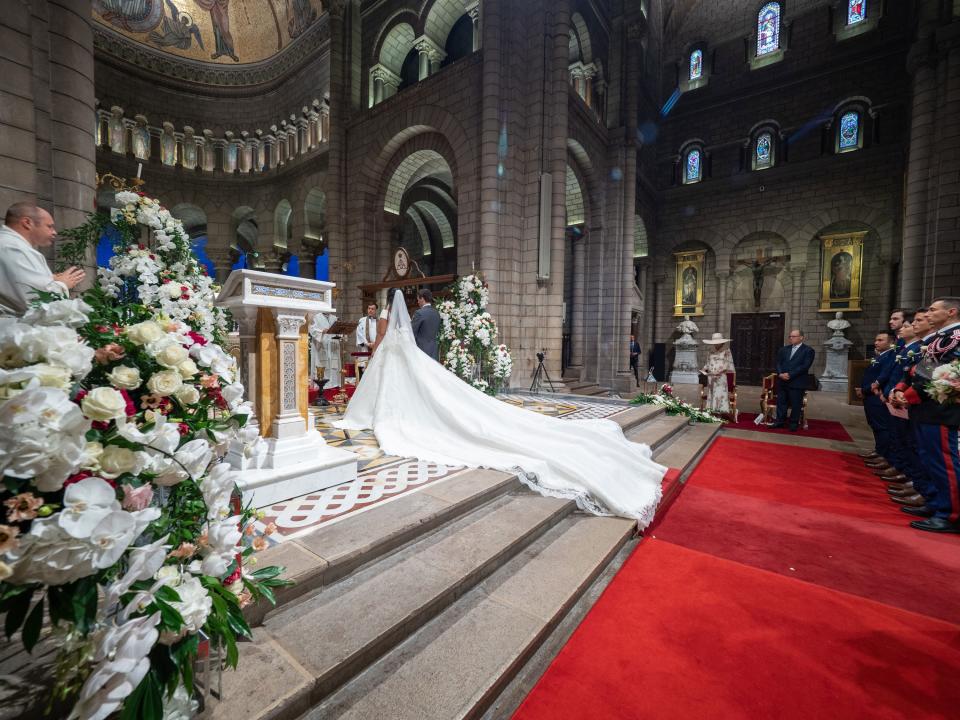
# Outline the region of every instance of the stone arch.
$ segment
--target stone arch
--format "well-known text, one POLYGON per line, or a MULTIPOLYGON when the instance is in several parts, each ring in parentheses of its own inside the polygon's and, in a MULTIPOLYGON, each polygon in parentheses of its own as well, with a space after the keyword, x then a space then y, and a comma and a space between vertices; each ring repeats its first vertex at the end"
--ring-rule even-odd
POLYGON ((278 247, 287 248, 292 231, 292 219, 293 211, 290 202, 285 199, 281 199, 277 204, 274 211, 274 232, 273 243, 274 247, 278 247))
POLYGON ((424 34, 435 42, 442 48, 445 44, 448 36, 455 23, 465 14, 463 0, 434 0, 427 10, 424 25, 424 34))
POLYGON ((808 251, 811 240, 815 240, 824 228, 837 225, 841 223, 858 224, 875 231, 878 242, 877 254, 882 263, 894 258, 895 234, 895 223, 893 217, 886 211, 862 206, 850 205, 826 210, 810 218, 806 224, 796 230, 791 239, 791 254, 804 254, 808 251))
POLYGON ((207 216, 203 209, 190 203, 180 203, 171 208, 170 212, 172 216, 180 220, 183 225, 184 229, 191 239, 207 233, 207 216))
POLYGON ((248 206, 239 206, 231 214, 230 248, 238 253, 254 253, 258 250, 259 236, 259 227, 256 218, 257 214, 255 210, 248 206))
MULTIPOLYGON (((374 64, 381 64, 399 77, 405 59, 412 48, 416 36, 416 32, 411 24, 403 20, 392 25, 375 47, 376 51, 374 64)), ((395 18, 388 22, 394 22, 395 18)), ((397 15, 404 15, 404 12, 397 15)))
POLYGON ((583 144, 577 138, 569 137, 567 141, 567 165, 577 177, 584 200, 584 218, 588 228, 597 223, 602 219, 593 216, 594 209, 599 209, 601 206, 595 165, 583 144))
POLYGON ((448 217, 440 207, 435 203, 428 200, 417 200, 410 205, 415 208, 431 219, 436 226, 440 235, 442 248, 448 249, 455 247, 455 239, 453 229, 448 217))
POLYGON ((305 235, 312 239, 320 239, 323 234, 326 227, 326 195, 320 188, 314 187, 309 190, 306 195, 304 201, 304 219, 305 235))
POLYGON ((394 214, 400 215, 403 194, 418 181, 428 177, 449 178, 449 185, 452 190, 452 171, 448 163, 442 155, 433 149, 422 149, 413 152, 402 159, 388 181, 384 202, 384 211, 394 214))
POLYGON ((430 240, 430 235, 421 215, 416 208, 411 205, 407 210, 405 214, 415 226, 421 240, 421 247, 423 255, 427 256, 432 254, 432 248, 430 240))
POLYGON ((589 30, 583 17, 579 12, 574 12, 571 17, 571 24, 568 44, 569 62, 574 63, 579 61, 585 64, 592 62, 593 58, 592 44, 589 30))
POLYGON ((565 225, 569 227, 577 225, 581 225, 585 223, 585 212, 583 192, 580 183, 579 179, 574 171, 568 163, 566 167, 566 216, 565 225))

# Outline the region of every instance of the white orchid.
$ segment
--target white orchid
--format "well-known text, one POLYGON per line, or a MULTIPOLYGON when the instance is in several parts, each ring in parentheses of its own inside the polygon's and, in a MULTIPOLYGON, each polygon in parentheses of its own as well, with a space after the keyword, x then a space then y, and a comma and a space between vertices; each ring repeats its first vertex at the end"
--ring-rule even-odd
POLYGON ((194 633, 201 629, 212 609, 212 599, 200 581, 192 576, 184 576, 176 589, 180 599, 169 604, 179 612, 184 621, 184 626, 187 632, 194 633))
POLYGON ((72 328, 78 328, 86 323, 92 308, 80 299, 62 299, 30 307, 26 312, 23 318, 23 322, 30 325, 61 325, 72 328))
POLYGON ((160 618, 159 612, 150 616, 133 618, 119 626, 113 625, 107 627, 102 633, 95 657, 98 664, 81 689, 78 700, 67 720, 104 720, 115 712, 140 683, 150 668, 149 653, 159 638, 157 628, 160 618))
POLYGON ((70 485, 64 493, 63 504, 63 511, 56 515, 60 527, 69 535, 78 539, 87 539, 102 520, 112 513, 121 510, 114 488, 102 478, 90 477, 70 485))
POLYGON ((200 483, 200 487, 208 512, 208 520, 216 520, 228 508, 235 485, 234 476, 229 466, 225 464, 217 464, 200 483))
POLYGON ((224 518, 209 521, 207 527, 207 534, 208 544, 206 550, 206 556, 202 559, 201 568, 203 574, 215 577, 222 577, 233 560, 242 537, 235 518, 224 518))

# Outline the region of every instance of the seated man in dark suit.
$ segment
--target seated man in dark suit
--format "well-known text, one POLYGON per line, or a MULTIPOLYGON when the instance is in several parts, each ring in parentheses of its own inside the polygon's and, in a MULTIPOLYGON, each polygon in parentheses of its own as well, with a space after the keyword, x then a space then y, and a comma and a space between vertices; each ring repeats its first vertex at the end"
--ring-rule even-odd
POLYGON ((788 340, 789 344, 785 346, 778 352, 776 370, 779 379, 776 421, 772 427, 782 427, 786 424, 788 404, 790 408, 789 426, 792 431, 798 431, 804 393, 809 387, 810 380, 809 371, 814 361, 815 351, 804 343, 804 333, 799 329, 794 329, 789 332, 788 340))

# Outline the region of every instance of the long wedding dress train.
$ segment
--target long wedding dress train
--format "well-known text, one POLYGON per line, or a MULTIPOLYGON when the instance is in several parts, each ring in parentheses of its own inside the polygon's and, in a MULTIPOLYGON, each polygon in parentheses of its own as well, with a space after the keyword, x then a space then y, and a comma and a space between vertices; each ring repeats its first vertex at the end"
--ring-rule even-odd
POLYGON ((581 509, 599 515, 615 515, 637 520, 641 529, 651 522, 661 495, 661 483, 666 468, 652 461, 650 447, 626 440, 618 424, 608 420, 562 420, 521 409, 477 391, 424 353, 416 345, 407 308, 399 301, 393 303, 386 333, 349 404, 344 419, 333 424, 344 429, 372 429, 384 453, 446 464, 516 472, 523 482, 541 494, 575 500, 581 509))

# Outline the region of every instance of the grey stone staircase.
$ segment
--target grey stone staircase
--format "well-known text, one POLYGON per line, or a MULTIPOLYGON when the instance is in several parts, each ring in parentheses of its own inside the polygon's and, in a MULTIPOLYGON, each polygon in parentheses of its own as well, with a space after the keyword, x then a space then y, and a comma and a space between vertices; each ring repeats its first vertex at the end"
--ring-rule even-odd
MULTIPOLYGON (((277 609, 251 612, 250 619, 257 624, 252 642, 242 644, 240 669, 223 674, 223 697, 204 710, 204 717, 326 720, 335 718, 384 719, 503 717, 511 713, 529 681, 535 680, 593 598, 636 542, 631 521, 582 515, 571 502, 530 493, 510 474, 484 470, 470 470, 381 504, 261 553, 261 562, 286 564, 297 585, 279 594, 277 609)), ((630 439, 651 444, 656 460, 687 472, 711 441, 719 426, 691 426, 653 406, 628 407, 611 418, 619 422, 630 439)))

